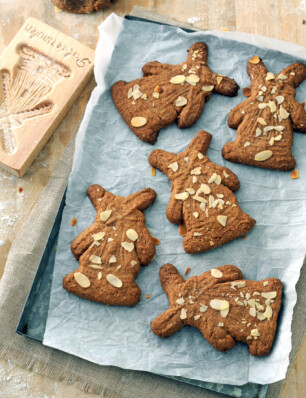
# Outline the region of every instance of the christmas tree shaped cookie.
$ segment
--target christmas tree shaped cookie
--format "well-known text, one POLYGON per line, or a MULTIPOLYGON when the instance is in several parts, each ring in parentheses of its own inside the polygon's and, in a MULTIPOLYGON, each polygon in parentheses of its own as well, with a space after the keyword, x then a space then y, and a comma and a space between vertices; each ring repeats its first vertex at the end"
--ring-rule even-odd
POLYGON ((188 253, 195 253, 215 248, 243 235, 250 231, 255 226, 255 220, 242 211, 233 192, 237 190, 240 185, 237 176, 227 168, 214 164, 205 156, 212 137, 208 132, 200 131, 191 142, 185 151, 178 154, 171 153, 163 150, 154 150, 149 157, 150 164, 166 174, 172 182, 171 194, 166 214, 169 221, 175 224, 185 224, 187 233, 183 241, 184 250, 188 253))
POLYGON ((294 168, 296 163, 291 151, 293 139, 293 129, 306 133, 306 112, 304 108, 304 103, 300 104, 295 98, 295 89, 306 79, 306 66, 300 63, 293 64, 277 74, 268 71, 260 58, 255 56, 248 61, 247 71, 251 80, 251 94, 249 98, 234 108, 230 113, 228 119, 229 126, 237 129, 237 136, 234 142, 227 143, 223 148, 222 154, 225 159, 233 162, 246 164, 264 168, 280 170, 290 170, 294 168))
POLYGON ((119 81, 112 86, 111 93, 115 104, 119 112, 132 131, 143 141, 151 144, 155 143, 160 129, 169 126, 177 120, 180 128, 191 127, 199 118, 207 101, 213 92, 229 96, 235 96, 239 87, 234 80, 212 72, 207 65, 208 52, 206 44, 202 42, 197 42, 190 47, 187 60, 177 65, 162 64, 156 61, 148 63, 142 68, 144 77, 130 82, 119 81))
POLYGON ((99 185, 91 185, 87 192, 89 197, 97 211, 94 223, 80 234, 71 244, 72 253, 79 262, 79 268, 63 278, 63 286, 67 291, 86 299, 110 305, 121 305, 132 306, 140 300, 141 290, 134 281, 140 270, 140 265, 148 265, 153 259, 155 255, 155 245, 154 240, 145 225, 145 216, 142 211, 155 201, 156 192, 148 188, 127 197, 116 196, 106 191, 99 185))
POLYGON ((169 300, 169 308, 151 322, 151 328, 156 335, 163 337, 171 336, 186 325, 198 328, 204 337, 215 349, 226 352, 235 346, 238 341, 248 344, 250 353, 255 356, 263 356, 269 354, 273 343, 277 327, 278 314, 281 306, 282 284, 279 279, 271 278, 260 281, 242 280, 242 272, 236 267, 232 265, 226 265, 213 269, 198 276, 192 277, 185 281, 173 264, 166 264, 160 268, 160 279, 161 285, 169 300))

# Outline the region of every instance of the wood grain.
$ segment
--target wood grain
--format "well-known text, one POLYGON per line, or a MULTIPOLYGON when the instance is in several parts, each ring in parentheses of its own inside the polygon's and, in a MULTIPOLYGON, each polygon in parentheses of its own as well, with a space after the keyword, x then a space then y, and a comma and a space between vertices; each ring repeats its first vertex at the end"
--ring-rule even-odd
MULTIPOLYGON (((0 54, 9 43, 28 17, 35 17, 78 40, 89 47, 95 48, 98 38, 98 25, 112 12, 122 15, 130 12, 135 5, 146 7, 150 11, 169 16, 183 22, 193 21, 192 26, 208 29, 225 29, 258 34, 291 42, 306 46, 306 8, 304 0, 159 0, 117 0, 111 9, 88 15, 75 15, 64 12, 56 13, 50 0, 30 0, 25 4, 24 0, 0 0, 0 54)), ((92 90, 96 84, 92 80, 67 114, 25 176, 21 179, 10 175, 4 171, 0 171, 0 277, 3 272, 6 259, 11 243, 15 238, 21 225, 39 197, 64 149, 77 126, 82 116, 92 90), (23 187, 23 195, 18 193, 18 187, 23 187)), ((30 387, 22 394, 26 398, 39 397, 43 393, 60 398, 79 398, 85 396, 96 397, 61 383, 57 383, 47 378, 14 368, 10 372, 8 366, 6 375, 12 375, 12 380, 18 380, 23 374, 23 379, 30 387)), ((281 394, 282 398, 290 397, 297 398, 305 391, 305 381, 302 376, 306 365, 306 343, 304 342, 298 357, 281 394)), ((5 362, 0 360, 0 369, 4 369, 5 362)), ((0 391, 7 387, 6 381, 2 388, 0 381, 0 391)))

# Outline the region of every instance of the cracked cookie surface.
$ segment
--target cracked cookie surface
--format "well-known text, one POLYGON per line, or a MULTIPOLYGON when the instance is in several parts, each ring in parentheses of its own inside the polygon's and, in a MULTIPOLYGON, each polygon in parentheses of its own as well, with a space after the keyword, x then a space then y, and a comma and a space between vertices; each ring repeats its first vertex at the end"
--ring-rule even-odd
POLYGON ((168 220, 175 224, 184 224, 186 228, 186 235, 183 240, 184 250, 189 254, 208 250, 218 247, 249 232, 255 226, 255 220, 241 210, 234 193, 240 186, 238 178, 231 170, 213 163, 205 156, 212 137, 207 131, 200 131, 191 142, 186 150, 177 154, 161 150, 153 150, 149 156, 149 163, 166 174, 172 183, 171 194, 166 213, 168 220))
POLYGON ((251 80, 250 97, 230 111, 228 119, 229 127, 237 129, 237 136, 234 142, 229 142, 223 147, 222 154, 224 158, 230 161, 269 169, 284 170, 290 170, 294 169, 296 162, 291 152, 293 140, 293 129, 301 132, 306 133, 306 112, 304 108, 304 103, 300 104, 295 98, 295 89, 306 79, 306 66, 300 63, 292 64, 277 74, 269 72, 260 58, 255 56, 248 61, 247 70, 251 80))
POLYGON ((239 87, 233 79, 212 72, 207 65, 208 52, 206 44, 202 42, 196 42, 190 48, 186 61, 176 65, 162 64, 156 61, 148 63, 142 67, 144 77, 128 83, 124 81, 118 81, 111 88, 111 93, 115 104, 122 117, 134 134, 143 141, 151 144, 155 143, 160 129, 169 126, 177 120, 179 128, 191 127, 199 118, 204 108, 205 102, 207 102, 213 92, 228 96, 235 96, 239 87))
POLYGON ((97 212, 94 223, 80 234, 71 244, 71 252, 79 262, 79 266, 77 270, 65 276, 63 280, 63 287, 69 292, 86 299, 110 305, 122 305, 131 306, 136 304, 140 299, 141 291, 134 280, 140 271, 140 265, 148 265, 153 259, 155 255, 155 242, 145 225, 145 216, 142 212, 153 203, 156 197, 155 191, 149 188, 125 197, 118 196, 106 191, 99 185, 91 185, 88 189, 87 193, 97 212))
POLYGON ((250 353, 255 356, 263 356, 270 353, 273 343, 277 327, 277 320, 281 305, 282 289, 282 283, 279 279, 271 278, 260 281, 243 280, 242 271, 233 265, 225 265, 186 280, 181 276, 173 264, 165 264, 160 269, 160 283, 169 300, 169 308, 151 322, 152 332, 161 337, 168 337, 180 330, 183 326, 188 325, 199 329, 203 336, 215 349, 225 352, 231 349, 240 341, 248 345, 250 353))

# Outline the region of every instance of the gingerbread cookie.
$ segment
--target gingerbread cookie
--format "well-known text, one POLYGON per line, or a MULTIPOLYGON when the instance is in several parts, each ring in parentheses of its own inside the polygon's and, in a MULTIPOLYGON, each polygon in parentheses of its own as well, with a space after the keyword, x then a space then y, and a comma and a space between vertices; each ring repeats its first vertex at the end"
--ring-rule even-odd
POLYGON ((230 161, 264 168, 280 170, 292 170, 296 163, 291 151, 293 139, 292 129, 306 133, 306 112, 304 108, 304 103, 300 104, 295 98, 295 89, 306 79, 306 66, 300 63, 293 64, 277 74, 268 71, 260 58, 255 56, 248 61, 247 69, 251 82, 250 97, 232 110, 229 115, 228 120, 229 127, 237 129, 237 136, 234 142, 227 143, 223 148, 222 154, 224 158, 230 161))
POLYGON ((250 353, 255 356, 263 356, 269 354, 273 343, 277 327, 277 320, 281 305, 282 283, 279 279, 271 278, 259 281, 242 280, 242 272, 236 267, 232 265, 225 265, 186 280, 180 275, 175 266, 167 264, 160 268, 160 279, 161 285, 169 300, 169 309, 164 312, 151 322, 151 328, 156 335, 163 337, 169 337, 186 325, 198 328, 211 345, 218 350, 225 352, 232 348, 240 341, 248 344, 250 353))
POLYGON ((145 216, 142 211, 155 201, 156 192, 149 188, 125 197, 117 196, 105 191, 100 185, 91 185, 87 192, 89 197, 97 211, 94 223, 80 234, 71 244, 71 251, 80 264, 78 269, 63 278, 63 287, 69 292, 86 299, 110 305, 121 305, 132 306, 140 300, 141 290, 134 281, 140 270, 140 265, 148 265, 153 259, 155 255, 155 245, 154 240, 145 225, 145 216))
POLYGON ((149 161, 152 166, 167 174, 172 183, 171 194, 166 214, 169 221, 175 224, 185 224, 187 233, 183 241, 184 250, 188 253, 195 253, 215 248, 243 235, 250 231, 255 226, 255 221, 241 210, 233 193, 240 185, 237 176, 227 168, 214 164, 205 156, 212 137, 207 131, 200 131, 191 142, 185 151, 178 154, 171 153, 163 150, 154 150, 149 156, 149 161))
POLYGON ((132 131, 143 141, 151 144, 155 143, 160 129, 168 126, 178 120, 178 127, 183 128, 192 126, 199 118, 207 101, 213 92, 229 96, 235 96, 239 87, 234 80, 224 76, 213 73, 207 65, 207 45, 202 42, 197 42, 190 47, 187 60, 178 65, 162 64, 156 61, 148 63, 142 68, 144 77, 130 82, 119 81, 112 86, 111 93, 115 104, 119 112, 132 131))
POLYGON ((74 13, 89 13, 110 7, 113 4, 111 3, 115 0, 52 0, 52 1, 56 6, 62 10, 74 13))

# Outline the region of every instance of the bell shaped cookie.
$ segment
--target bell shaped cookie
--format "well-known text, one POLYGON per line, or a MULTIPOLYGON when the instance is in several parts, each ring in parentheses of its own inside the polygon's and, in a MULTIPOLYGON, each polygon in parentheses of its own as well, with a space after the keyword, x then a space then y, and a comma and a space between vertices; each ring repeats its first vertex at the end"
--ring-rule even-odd
POLYGON ((228 119, 229 127, 237 129, 236 141, 227 143, 223 148, 222 154, 224 158, 230 161, 269 169, 284 170, 292 170, 295 166, 296 162, 291 152, 293 140, 293 129, 306 133, 306 112, 304 108, 305 103, 299 103, 295 98, 295 89, 306 79, 306 66, 300 63, 292 64, 277 74, 268 71, 259 57, 255 56, 248 61, 247 71, 251 80, 250 97, 230 111, 228 119))
POLYGON ((169 308, 151 322, 152 332, 161 337, 168 337, 180 330, 183 326, 187 325, 198 328, 203 336, 215 349, 225 352, 231 349, 240 341, 248 345, 250 353, 255 356, 263 356, 269 354, 272 347, 277 327, 277 320, 281 305, 282 289, 282 283, 279 279, 271 278, 260 281, 243 280, 242 272, 236 267, 232 265, 225 265, 186 280, 180 275, 175 266, 167 264, 160 267, 160 283, 169 300, 169 308))
POLYGON ((87 192, 89 197, 97 212, 94 223, 81 233, 71 244, 71 251, 79 262, 79 266, 77 270, 65 276, 63 280, 63 287, 69 292, 86 299, 110 305, 121 305, 130 306, 134 305, 140 300, 141 290, 134 281, 140 270, 140 265, 148 265, 153 259, 155 255, 155 242, 145 225, 145 216, 143 211, 153 203, 156 197, 155 191, 149 188, 125 197, 118 196, 106 191, 99 185, 91 185, 87 192))
POLYGON ((160 129, 169 126, 177 120, 179 129, 192 126, 199 118, 204 108, 205 102, 207 102, 213 92, 228 96, 235 96, 239 87, 235 81, 225 76, 214 73, 210 70, 207 64, 208 53, 206 44, 202 42, 197 42, 190 47, 187 60, 177 65, 162 64, 156 61, 148 63, 142 67, 144 77, 128 83, 124 81, 118 81, 111 88, 111 93, 115 104, 119 112, 131 130, 143 141, 151 144, 155 143, 160 129))
POLYGON ((168 220, 175 224, 185 224, 186 230, 186 235, 183 241, 184 250, 188 253, 197 253, 218 247, 249 232, 255 226, 255 220, 241 210, 234 193, 240 186, 237 176, 227 168, 214 164, 205 156, 212 137, 207 131, 200 131, 191 142, 187 149, 183 152, 176 154, 162 150, 154 150, 149 156, 149 163, 167 175, 172 182, 171 194, 166 213, 168 220))

